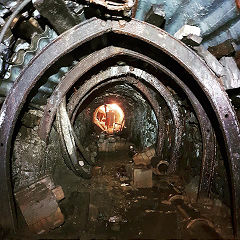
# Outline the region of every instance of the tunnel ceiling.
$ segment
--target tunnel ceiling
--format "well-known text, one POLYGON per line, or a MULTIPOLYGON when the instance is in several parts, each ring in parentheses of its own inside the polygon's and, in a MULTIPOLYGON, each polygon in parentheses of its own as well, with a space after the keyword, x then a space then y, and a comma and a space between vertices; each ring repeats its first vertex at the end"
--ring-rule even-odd
POLYGON ((17 230, 16 215, 13 199, 19 190, 32 184, 47 174, 51 175, 58 158, 63 158, 66 165, 76 176, 88 179, 92 177, 92 170, 98 159, 97 141, 101 134, 101 129, 95 127, 93 119, 95 110, 101 105, 115 103, 121 107, 125 115, 124 126, 118 135, 133 143, 140 153, 152 147, 158 159, 167 162, 168 174, 180 173, 189 168, 190 176, 199 178, 198 198, 204 198, 216 194, 225 199, 232 208, 233 227, 234 235, 238 234, 240 198, 240 180, 239 176, 240 166, 239 93, 240 85, 240 40, 239 1, 203 1, 179 0, 167 1, 155 0, 97 1, 25 0, 23 1, 0 1, 1 48, 0 113, 0 177, 1 181, 0 196, 2 213, 0 223, 4 227, 17 230), (224 187, 218 187, 218 178, 222 179, 224 187))

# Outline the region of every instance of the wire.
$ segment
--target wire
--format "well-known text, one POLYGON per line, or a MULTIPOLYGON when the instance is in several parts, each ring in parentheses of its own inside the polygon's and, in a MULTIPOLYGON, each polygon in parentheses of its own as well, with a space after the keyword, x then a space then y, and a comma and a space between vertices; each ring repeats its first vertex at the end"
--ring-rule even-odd
POLYGON ((31 2, 31 0, 25 0, 17 6, 15 10, 9 18, 3 27, 1 32, 0 35, 0 44, 1 44, 5 34, 7 30, 10 26, 12 22, 14 19, 25 6, 31 2))

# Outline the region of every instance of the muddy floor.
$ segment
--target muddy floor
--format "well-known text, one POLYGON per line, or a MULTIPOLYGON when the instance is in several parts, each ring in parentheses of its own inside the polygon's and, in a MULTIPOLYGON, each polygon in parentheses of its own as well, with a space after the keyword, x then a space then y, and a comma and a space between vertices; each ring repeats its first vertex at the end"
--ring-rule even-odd
POLYGON ((186 238, 208 239, 232 238, 231 231, 231 221, 229 209, 218 200, 205 199, 197 202, 187 195, 184 190, 184 180, 177 176, 159 176, 153 175, 153 187, 149 188, 135 188, 131 178, 128 173, 128 166, 133 164, 132 159, 129 155, 129 144, 126 143, 124 148, 120 151, 101 153, 97 166, 94 169, 93 177, 89 180, 83 179, 76 176, 67 168, 61 160, 57 165, 54 176, 55 183, 62 186, 66 198, 59 203, 60 207, 65 218, 65 222, 62 226, 47 233, 32 237, 39 239, 188 239, 186 238), (177 196, 177 201, 168 201, 175 198, 177 196), (198 222, 194 222, 197 218, 198 222))
POLYGON ((219 238, 231 234, 231 229, 227 230, 226 226, 231 226, 229 216, 226 209, 225 214, 222 205, 220 210, 214 207, 214 202, 210 200, 200 203, 188 201, 184 193, 184 183, 182 179, 177 176, 159 176, 153 175, 153 187, 141 189, 135 188, 132 181, 127 172, 128 166, 132 164, 132 158, 128 155, 129 144, 126 143, 125 149, 115 152, 101 153, 98 163, 94 170, 94 175, 91 180, 85 180, 77 177, 70 172, 67 168, 60 164, 56 170, 54 178, 57 183, 62 186, 65 194, 65 199, 59 204, 65 217, 65 224, 59 228, 54 230, 53 237, 67 239, 165 239, 208 238, 219 238), (205 226, 197 226, 190 231, 187 228, 192 219, 210 219, 214 216, 215 220, 217 216, 211 213, 213 209, 220 212, 221 217, 216 221, 216 225, 205 226), (179 210, 178 206, 169 202, 170 198, 177 195, 183 195, 185 199, 179 210), (223 214, 227 216, 229 221, 224 221, 225 229, 223 234, 222 220, 223 214), (211 227, 216 230, 218 231, 213 231, 211 227))

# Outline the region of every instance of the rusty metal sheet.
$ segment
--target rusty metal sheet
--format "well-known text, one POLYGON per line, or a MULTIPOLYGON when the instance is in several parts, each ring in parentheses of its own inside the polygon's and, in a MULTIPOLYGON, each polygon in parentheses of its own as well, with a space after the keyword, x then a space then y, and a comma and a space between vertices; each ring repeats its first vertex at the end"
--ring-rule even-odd
POLYGON ((240 170, 240 133, 239 126, 236 115, 225 91, 214 74, 199 57, 189 48, 162 30, 155 27, 149 24, 134 20, 120 24, 115 21, 110 21, 106 22, 96 19, 92 19, 82 24, 81 24, 66 32, 54 41, 33 59, 29 65, 22 73, 4 102, 0 115, 0 153, 2 160, 0 163, 0 169, 1 189, 0 187, 1 216, 0 223, 5 227, 14 228, 14 212, 10 179, 10 173, 9 166, 12 135, 18 115, 25 101, 28 94, 48 67, 67 52, 79 46, 83 43, 95 37, 110 31, 117 34, 121 34, 136 38, 156 47, 173 58, 190 73, 193 77, 192 81, 194 81, 201 87, 212 106, 212 110, 218 118, 220 128, 224 137, 225 147, 228 156, 227 161, 230 170, 233 213, 234 225, 234 232, 237 236, 237 229, 239 217, 237 213, 239 209, 240 183, 240 178, 239 174, 240 170))
POLYGON ((66 162, 69 167, 77 176, 81 176, 84 178, 90 178, 91 176, 91 168, 90 166, 86 164, 85 159, 78 155, 77 152, 77 145, 74 136, 74 131, 69 118, 66 108, 66 98, 64 97, 61 102, 58 108, 57 113, 57 119, 56 123, 57 127, 60 136, 62 146, 65 153, 63 154, 65 162, 66 162))

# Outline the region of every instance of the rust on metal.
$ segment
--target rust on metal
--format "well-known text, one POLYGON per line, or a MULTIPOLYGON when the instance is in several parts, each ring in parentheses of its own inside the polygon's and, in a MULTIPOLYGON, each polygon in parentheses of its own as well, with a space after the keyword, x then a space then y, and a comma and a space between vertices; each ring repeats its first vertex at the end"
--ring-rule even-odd
MULTIPOLYGON (((76 82, 83 74, 83 72, 89 71, 92 67, 102 62, 107 59, 120 54, 123 55, 134 56, 139 59, 140 54, 126 49, 114 47, 108 47, 94 53, 90 55, 82 60, 67 74, 65 76, 54 91, 47 104, 45 108, 44 114, 41 123, 41 127, 40 132, 47 132, 43 139, 47 139, 55 114, 61 100, 67 93, 67 92, 76 82), (49 109, 51 109, 51 115, 49 115, 49 109), (58 94, 58 98, 54 97, 58 94), (44 128, 47 126, 47 129, 44 128)), ((181 117, 178 104, 171 93, 159 80, 148 73, 142 70, 134 68, 124 67, 117 67, 112 71, 106 71, 101 73, 94 78, 94 77, 83 84, 81 92, 86 94, 88 91, 104 79, 108 77, 115 77, 120 76, 124 74, 130 74, 134 75, 138 78, 142 79, 153 86, 164 99, 170 110, 173 118, 175 131, 174 132, 174 145, 173 143, 171 158, 169 167, 171 172, 175 172, 177 165, 177 160, 179 156, 179 151, 180 149, 183 131, 183 124, 181 120, 181 117)), ((78 97, 75 99, 76 103, 80 102, 78 97)), ((141 55, 142 58, 146 60, 147 56, 141 55)))
POLYGON ((99 5, 106 8, 107 9, 113 11, 121 11, 130 10, 134 5, 134 0, 123 0, 119 2, 119 1, 100 0, 87 0, 87 2, 99 5))
POLYGON ((231 178, 230 178, 233 212, 233 223, 234 233, 237 237, 239 218, 238 212, 240 204, 240 178, 239 174, 240 170, 240 135, 239 124, 235 112, 229 99, 223 87, 219 82, 217 77, 210 70, 202 59, 194 52, 179 41, 178 41, 164 31, 151 25, 134 19, 120 26, 118 22, 114 21, 110 21, 104 22, 98 19, 92 19, 71 29, 60 36, 34 58, 21 74, 5 100, 0 113, 0 155, 2 159, 0 163, 0 172, 1 186, 0 190, 1 216, 0 223, 4 227, 14 229, 14 212, 11 182, 10 181, 10 156, 12 136, 15 126, 16 121, 29 93, 46 70, 63 55, 79 46, 85 42, 109 32, 118 35, 126 35, 131 38, 138 39, 156 47, 160 52, 162 51, 174 59, 194 77, 191 80, 199 86, 211 104, 211 110, 217 118, 223 137, 227 159, 225 159, 229 169, 231 178))
MULTIPOLYGON (((198 197, 205 197, 209 196, 210 192, 211 184, 214 171, 214 167, 216 154, 216 141, 214 131, 212 127, 211 123, 204 109, 195 96, 191 91, 177 76, 160 64, 152 60, 149 60, 151 64, 157 67, 167 75, 171 77, 183 90, 186 94, 192 105, 195 111, 197 118, 199 122, 202 136, 203 147, 202 162, 202 167, 200 175, 200 180, 198 193, 198 197)), ((80 88, 72 97, 68 105, 68 109, 70 116, 73 114, 73 120, 79 108, 79 106, 75 109, 77 102, 79 102, 82 95, 82 88, 80 88)), ((109 77, 119 77, 115 74, 110 74, 111 70, 107 72, 102 74, 100 78, 104 79, 108 76, 109 77)), ((163 137, 159 137, 159 141, 157 145, 159 149, 157 149, 158 156, 160 154, 163 142, 163 137)), ((164 130, 160 128, 159 135, 163 136, 163 133, 160 133, 164 130)), ((135 85, 141 83, 139 80, 135 85)), ((162 122, 161 118, 158 122, 162 122)), ((117 71, 112 71, 114 73, 117 71)), ((162 115, 160 113, 159 117, 162 115)), ((148 96, 149 94, 145 95, 148 96)))
POLYGON ((71 119, 72 125, 75 120, 78 110, 84 101, 95 91, 111 83, 122 82, 126 82, 130 85, 134 85, 138 90, 139 92, 143 94, 150 104, 157 118, 158 124, 158 135, 157 137, 156 152, 159 156, 162 150, 165 136, 165 123, 164 119, 163 114, 157 100, 156 99, 150 92, 146 85, 140 81, 136 81, 136 79, 132 77, 128 76, 127 77, 123 77, 115 79, 113 79, 103 83, 99 83, 93 90, 89 91, 86 95, 82 94, 82 88, 80 88, 75 92, 71 98, 68 103, 68 112, 69 116, 71 119))
POLYGON ((235 0, 237 8, 240 9, 240 0, 235 0))

